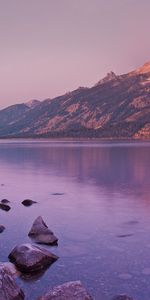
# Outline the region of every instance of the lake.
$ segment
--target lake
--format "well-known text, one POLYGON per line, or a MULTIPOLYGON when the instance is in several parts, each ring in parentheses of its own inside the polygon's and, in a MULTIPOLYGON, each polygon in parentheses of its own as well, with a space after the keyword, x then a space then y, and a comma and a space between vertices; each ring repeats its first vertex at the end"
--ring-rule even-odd
POLYGON ((138 300, 149 300, 150 294, 150 172, 150 142, 127 142, 71 141, 5 140, 0 142, 0 200, 6 198, 11 201, 11 210, 7 212, 0 210, 0 223, 7 227, 4 232, 0 234, 0 261, 8 261, 8 255, 15 245, 26 242, 31 242, 28 233, 35 218, 41 215, 49 227, 59 239, 58 247, 43 246, 60 257, 41 277, 26 279, 16 279, 26 294, 26 300, 34 300, 54 286, 72 280, 81 280, 92 296, 97 300, 110 300, 115 294, 125 293, 138 300), (27 198, 39 202, 30 207, 25 207, 20 203, 27 198))

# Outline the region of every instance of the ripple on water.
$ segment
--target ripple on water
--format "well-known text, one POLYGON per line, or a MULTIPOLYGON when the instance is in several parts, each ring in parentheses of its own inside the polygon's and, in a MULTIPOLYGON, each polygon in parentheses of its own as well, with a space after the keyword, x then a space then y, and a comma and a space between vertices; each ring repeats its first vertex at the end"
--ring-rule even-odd
POLYGON ((86 247, 82 247, 84 246, 82 245, 78 244, 80 245, 73 245, 75 246, 70 245, 64 246, 62 250, 61 255, 64 257, 72 257, 77 256, 86 255, 87 251, 86 247))
POLYGON ((120 279, 127 280, 132 278, 132 275, 128 273, 121 273, 123 274, 119 274, 118 276, 120 279))
POLYGON ((118 252, 122 253, 120 252, 125 252, 123 251, 125 250, 120 247, 116 246, 113 246, 109 247, 109 249, 114 251, 118 252))
POLYGON ((150 268, 145 268, 142 270, 142 274, 146 275, 150 275, 150 268))

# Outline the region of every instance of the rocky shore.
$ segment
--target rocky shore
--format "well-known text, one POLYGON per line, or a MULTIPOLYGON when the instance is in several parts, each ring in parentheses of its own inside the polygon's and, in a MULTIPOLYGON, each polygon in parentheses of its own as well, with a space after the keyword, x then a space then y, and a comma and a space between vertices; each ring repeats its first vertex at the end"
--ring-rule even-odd
MULTIPOLYGON (((31 239, 32 243, 28 243, 23 244, 15 246, 9 254, 8 258, 10 262, 6 262, 0 263, 0 300, 21 300, 25 299, 25 294, 16 282, 16 277, 24 275, 32 276, 33 274, 37 274, 41 273, 46 269, 52 264, 60 258, 46 249, 42 246, 38 246, 33 243, 53 246, 58 244, 58 239, 52 231, 48 227, 41 216, 38 216, 34 221, 28 235, 31 239)), ((80 281, 71 281, 57 286, 52 289, 50 288, 48 292, 44 295, 35 300, 94 300, 85 288, 80 281)), ((8 212, 11 208, 10 204, 8 205, 9 201, 7 199, 3 199, 0 203, 0 208, 6 212, 8 212)), ((126 295, 125 295, 117 295, 111 300, 134 300, 126 295)), ((30 206, 37 202, 27 199, 21 203, 25 206, 30 206)), ((5 226, 0 225, 0 234, 5 230, 5 226)))

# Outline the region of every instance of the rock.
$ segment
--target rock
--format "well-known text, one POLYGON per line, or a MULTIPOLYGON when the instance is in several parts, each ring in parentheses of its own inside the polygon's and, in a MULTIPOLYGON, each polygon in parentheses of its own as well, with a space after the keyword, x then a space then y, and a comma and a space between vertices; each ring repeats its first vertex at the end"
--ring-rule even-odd
POLYGON ((45 273, 46 272, 47 272, 48 267, 47 267, 42 270, 36 272, 28 273, 21 273, 20 271, 20 279, 27 282, 31 282, 32 280, 32 282, 39 281, 40 278, 41 280, 41 278, 45 273))
POLYGON ((9 275, 17 277, 21 274, 20 273, 17 269, 13 263, 7 262, 5 262, 1 263, 0 261, 0 267, 4 267, 3 268, 9 275))
POLYGON ((2 225, 0 225, 0 233, 2 233, 5 229, 6 228, 2 225))
POLYGON ((26 200, 22 201, 22 204, 25 206, 31 206, 33 204, 38 202, 28 199, 24 199, 26 200))
POLYGON ((129 234, 131 233, 127 234, 121 234, 116 236, 119 238, 124 238, 133 236, 133 233, 129 234))
POLYGON ((43 220, 41 216, 39 216, 34 222, 30 231, 29 232, 28 236, 32 238, 35 242, 43 244, 53 245, 57 245, 58 239, 48 227, 43 220))
POLYGON ((52 193, 52 195, 56 196, 60 196, 65 194, 63 193, 52 193))
POLYGON ((16 283, 14 279, 7 271, 3 265, 0 265, 0 300, 21 300, 25 297, 23 292, 16 283))
POLYGON ((136 220, 131 220, 124 223, 126 225, 136 225, 140 222, 136 220))
POLYGON ((10 202, 10 201, 6 199, 2 199, 1 202, 2 203, 6 204, 10 202))
POLYGON ((112 298, 114 299, 111 300, 132 300, 134 299, 124 294, 120 294, 122 295, 118 295, 112 298))
POLYGON ((28 244, 22 244, 20 245, 15 247, 9 255, 9 258, 11 262, 15 264, 19 271, 21 271, 23 273, 28 273, 37 272, 42 270, 46 268, 52 264, 52 263, 58 259, 58 257, 51 253, 47 250, 43 248, 34 245, 28 244))
MULTIPOLYGON (((55 287, 51 290, 44 296, 40 297, 39 300, 77 300, 92 300, 92 298, 88 293, 80 281, 71 281, 73 282, 68 282, 61 285, 55 287)), ((122 298, 121 300, 123 300, 122 298)))
POLYGON ((8 205, 3 203, 0 203, 0 209, 1 209, 5 211, 8 211, 12 208, 8 205))

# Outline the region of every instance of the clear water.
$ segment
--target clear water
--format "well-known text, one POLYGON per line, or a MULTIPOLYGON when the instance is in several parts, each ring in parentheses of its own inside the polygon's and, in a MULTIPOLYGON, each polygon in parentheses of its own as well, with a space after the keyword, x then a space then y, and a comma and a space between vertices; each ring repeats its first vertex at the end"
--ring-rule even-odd
POLYGON ((150 159, 150 143, 134 142, 130 143, 126 142, 60 142, 0 141, 0 199, 6 198, 10 200, 12 209, 8 212, 0 210, 0 224, 6 225, 6 229, 0 236, 0 261, 8 261, 7 256, 16 244, 30 242, 27 234, 35 218, 41 215, 49 226, 59 238, 59 247, 47 247, 52 252, 58 255, 59 259, 40 277, 27 280, 18 279, 26 295, 26 299, 34 300, 54 286, 68 281, 80 279, 91 294, 97 300, 101 299, 108 300, 118 293, 126 293, 138 300, 149 300, 150 292, 150 159), (20 202, 28 197, 39 202, 31 207, 24 207, 20 202), (62 193, 62 195, 51 195, 54 193, 62 193))

